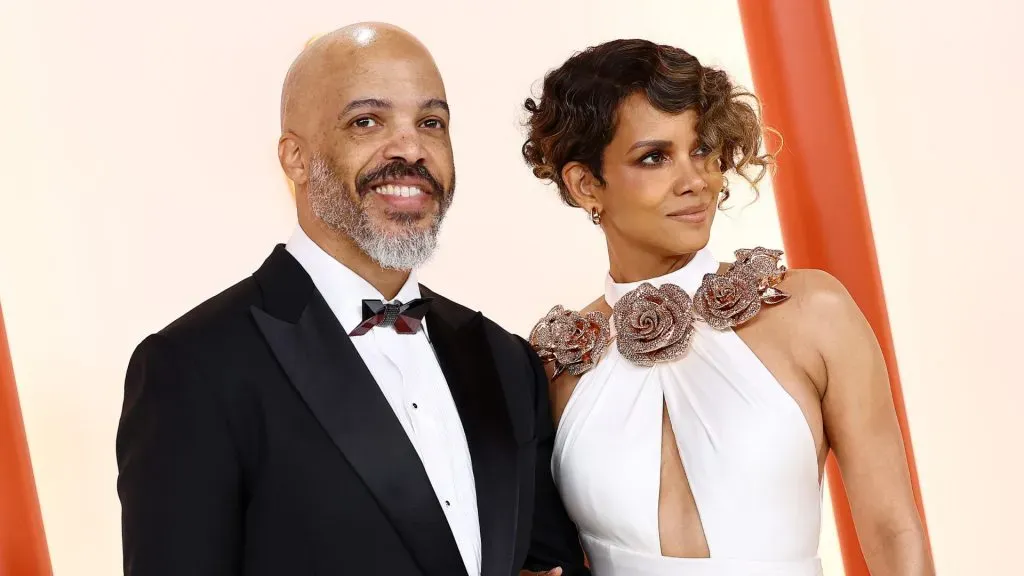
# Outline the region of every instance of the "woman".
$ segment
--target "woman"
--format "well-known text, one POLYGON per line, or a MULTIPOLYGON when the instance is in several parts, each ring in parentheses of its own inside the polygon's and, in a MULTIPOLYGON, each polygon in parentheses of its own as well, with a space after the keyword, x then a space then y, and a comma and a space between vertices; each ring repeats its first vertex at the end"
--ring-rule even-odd
POLYGON ((810 576, 822 573, 817 554, 820 524, 821 482, 826 455, 833 449, 840 464, 864 552, 873 575, 932 575, 883 361, 871 329, 843 286, 828 274, 813 270, 788 270, 779 263, 781 252, 762 248, 738 251, 734 264, 720 264, 706 249, 716 210, 728 196, 728 172, 757 184, 774 159, 761 151, 762 131, 756 111, 722 71, 706 68, 684 50, 639 40, 620 40, 596 46, 576 55, 545 77, 542 98, 526 100, 529 135, 522 152, 537 177, 555 182, 565 204, 582 209, 605 232, 610 270, 602 296, 579 313, 556 307, 533 330, 530 340, 550 369, 552 410, 558 427, 552 467, 565 504, 577 523, 595 575, 810 576))

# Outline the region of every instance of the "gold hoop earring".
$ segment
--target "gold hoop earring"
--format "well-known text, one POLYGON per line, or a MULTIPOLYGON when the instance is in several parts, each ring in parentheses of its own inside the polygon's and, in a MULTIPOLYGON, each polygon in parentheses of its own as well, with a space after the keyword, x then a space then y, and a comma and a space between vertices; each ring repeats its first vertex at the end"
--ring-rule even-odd
POLYGON ((601 215, 597 207, 593 207, 590 214, 590 219, 594 225, 600 225, 601 221, 601 215))

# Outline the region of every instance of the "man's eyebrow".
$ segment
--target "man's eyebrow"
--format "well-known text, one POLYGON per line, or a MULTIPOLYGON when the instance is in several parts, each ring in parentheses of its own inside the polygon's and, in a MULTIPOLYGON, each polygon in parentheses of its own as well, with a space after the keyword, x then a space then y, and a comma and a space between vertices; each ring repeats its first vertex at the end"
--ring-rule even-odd
POLYGON ((362 109, 389 109, 393 107, 393 104, 389 100, 377 98, 366 98, 350 101, 344 108, 338 116, 343 116, 355 110, 362 109))
POLYGON ((442 99, 434 98, 424 101, 421 105, 421 109, 424 110, 434 108, 439 108, 445 111, 450 113, 450 109, 448 103, 442 99))

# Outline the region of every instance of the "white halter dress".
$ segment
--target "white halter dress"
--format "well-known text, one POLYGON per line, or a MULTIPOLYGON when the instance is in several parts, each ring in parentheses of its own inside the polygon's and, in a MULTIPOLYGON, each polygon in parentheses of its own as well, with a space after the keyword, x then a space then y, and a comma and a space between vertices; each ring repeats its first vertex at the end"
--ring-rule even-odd
MULTIPOLYGON (((553 475, 568 511, 579 528, 594 576, 820 576, 822 567, 817 556, 821 513, 821 493, 815 443, 801 408, 732 329, 717 330, 699 321, 689 348, 681 357, 646 368, 627 361, 613 343, 591 371, 582 374, 558 424, 552 463, 553 475), (710 552, 709 559, 670 558, 661 555, 658 519, 663 405, 667 410, 710 552)), ((682 269, 647 282, 656 287, 673 283, 693 298, 705 274, 717 272, 719 264, 706 248, 682 269)), ((610 306, 642 283, 618 284, 607 280, 605 298, 610 306)))

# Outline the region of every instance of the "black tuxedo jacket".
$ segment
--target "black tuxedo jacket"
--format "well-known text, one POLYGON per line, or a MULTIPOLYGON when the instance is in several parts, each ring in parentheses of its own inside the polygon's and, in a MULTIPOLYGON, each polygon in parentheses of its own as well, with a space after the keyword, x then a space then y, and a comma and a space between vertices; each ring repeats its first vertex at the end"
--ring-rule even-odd
MULTIPOLYGON (((279 245, 256 273, 142 342, 132 356, 126 378, 124 404, 116 441, 125 573, 130 576, 274 575, 283 576, 357 574, 451 576, 467 574, 455 541, 416 451, 346 333, 300 264, 279 245)), ((543 369, 527 343, 478 314, 424 289, 434 301, 425 321, 465 429, 475 477, 481 533, 483 576, 516 575, 521 568, 540 569, 562 566, 567 574, 586 574, 576 529, 568 518, 549 474, 553 435, 543 369)))

